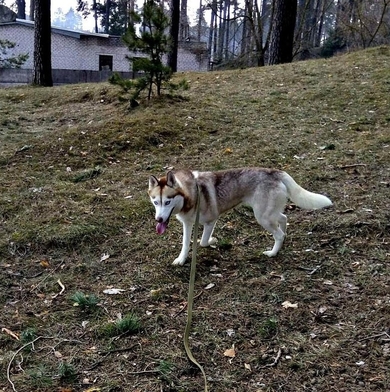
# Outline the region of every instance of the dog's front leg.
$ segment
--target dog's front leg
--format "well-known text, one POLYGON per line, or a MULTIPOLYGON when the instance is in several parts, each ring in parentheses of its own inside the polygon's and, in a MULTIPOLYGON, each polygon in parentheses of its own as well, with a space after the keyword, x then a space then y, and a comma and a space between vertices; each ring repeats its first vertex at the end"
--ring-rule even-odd
POLYGON ((183 227, 183 235, 182 248, 180 253, 178 257, 173 261, 173 265, 183 265, 185 262, 189 253, 192 231, 194 223, 192 222, 186 221, 182 221, 183 227))

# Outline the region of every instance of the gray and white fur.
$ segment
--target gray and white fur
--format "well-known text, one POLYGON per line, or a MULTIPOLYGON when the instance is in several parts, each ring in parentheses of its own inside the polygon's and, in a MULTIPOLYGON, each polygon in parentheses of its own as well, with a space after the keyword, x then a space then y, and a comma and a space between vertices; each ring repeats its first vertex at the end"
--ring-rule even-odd
POLYGON ((257 222, 273 235, 275 241, 272 249, 262 252, 269 257, 276 256, 282 246, 286 233, 287 217, 283 214, 288 198, 302 209, 319 209, 333 205, 331 200, 323 195, 307 191, 295 182, 293 178, 285 172, 274 169, 252 168, 242 168, 212 172, 202 172, 186 170, 169 171, 165 177, 158 178, 154 176, 149 177, 149 197, 155 208, 156 230, 159 235, 165 232, 171 216, 175 215, 183 225, 183 240, 181 252, 173 262, 174 265, 184 265, 189 252, 191 236, 196 214, 197 186, 200 192, 200 224, 204 226, 200 246, 205 247, 213 244, 217 241, 212 236, 218 217, 225 212, 241 204, 252 207, 257 222))

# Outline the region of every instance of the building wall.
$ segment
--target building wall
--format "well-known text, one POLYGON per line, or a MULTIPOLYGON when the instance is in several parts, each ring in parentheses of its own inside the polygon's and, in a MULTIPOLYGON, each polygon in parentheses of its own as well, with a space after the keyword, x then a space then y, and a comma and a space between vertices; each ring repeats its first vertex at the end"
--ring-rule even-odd
POLYGON ((207 45, 202 42, 183 41, 185 42, 179 42, 178 52, 177 67, 178 71, 208 71, 208 60, 207 45))
MULTIPOLYGON (((92 83, 107 82, 109 78, 113 73, 112 71, 73 70, 65 69, 53 69, 52 72, 53 84, 55 85, 81 83, 92 83)), ((11 87, 29 84, 32 84, 34 77, 32 69, 1 68, 0 69, 0 87, 11 87)), ((131 72, 123 72, 115 71, 125 78, 131 79, 137 76, 131 72)))
MULTIPOLYGON (((88 36, 83 35, 79 38, 72 37, 58 33, 54 30, 52 33, 52 69, 65 69, 88 70, 99 71, 99 55, 109 55, 113 56, 113 71, 122 72, 130 71, 131 64, 125 57, 130 54, 128 48, 124 45, 119 37, 110 37, 88 36)), ((28 53, 29 57, 22 67, 24 69, 33 69, 34 37, 34 31, 33 27, 16 24, 0 24, 0 38, 10 40, 18 45, 12 50, 7 51, 7 55, 12 56, 20 54, 28 53)), ((207 70, 207 60, 204 54, 200 55, 194 55, 192 45, 183 43, 179 45, 178 56, 178 71, 203 71, 207 70)))
MULTIPOLYGON (((124 45, 117 45, 115 37, 110 38, 83 36, 79 39, 52 32, 52 69, 59 69, 99 70, 99 55, 113 55, 113 71, 125 72, 130 70, 130 62, 124 57, 130 53, 124 45)), ((30 27, 13 24, 8 25, 0 25, 0 38, 10 40, 18 45, 12 50, 7 51, 7 55, 15 55, 23 53, 28 53, 30 58, 23 64, 22 68, 29 69, 33 69, 34 37, 34 29, 30 27)))

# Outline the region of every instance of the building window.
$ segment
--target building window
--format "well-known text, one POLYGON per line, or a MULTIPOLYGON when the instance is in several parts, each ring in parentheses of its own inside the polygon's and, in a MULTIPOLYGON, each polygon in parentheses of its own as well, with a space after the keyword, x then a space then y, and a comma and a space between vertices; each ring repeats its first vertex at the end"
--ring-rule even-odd
POLYGON ((113 56, 111 55, 99 55, 99 69, 100 71, 104 70, 108 70, 112 71, 113 69, 113 56))

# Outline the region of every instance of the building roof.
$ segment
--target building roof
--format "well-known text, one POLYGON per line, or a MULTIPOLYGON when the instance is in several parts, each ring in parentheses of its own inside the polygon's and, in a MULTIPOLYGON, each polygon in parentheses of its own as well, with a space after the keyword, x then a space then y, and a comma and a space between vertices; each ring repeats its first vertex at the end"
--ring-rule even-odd
MULTIPOLYGON (((82 37, 93 37, 102 38, 117 37, 108 34, 96 33, 67 29, 54 26, 51 27, 52 32, 63 35, 78 39, 82 37)), ((30 28, 34 28, 34 21, 27 20, 21 19, 16 19, 15 21, 7 22, 0 23, 0 25, 17 25, 26 26, 30 28)))

